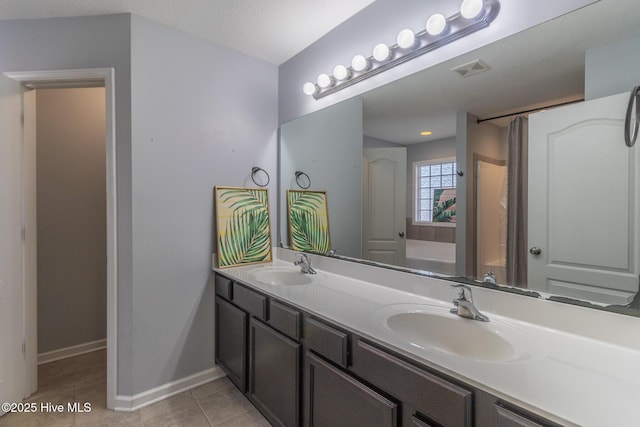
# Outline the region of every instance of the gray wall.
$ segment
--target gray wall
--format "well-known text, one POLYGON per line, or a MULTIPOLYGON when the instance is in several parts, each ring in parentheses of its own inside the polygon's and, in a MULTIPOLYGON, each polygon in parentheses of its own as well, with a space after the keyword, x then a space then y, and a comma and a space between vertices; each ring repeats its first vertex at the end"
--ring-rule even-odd
POLYGON ((132 348, 131 335, 132 309, 131 206, 131 144, 130 15, 119 15, 31 20, 0 21, 0 72, 11 71, 57 70, 64 69, 110 67, 115 68, 116 128, 117 207, 118 237, 118 394, 131 395, 131 364, 132 348))
POLYGON ((589 100, 630 91, 635 86, 640 85, 640 36, 639 36, 601 47, 587 50, 585 57, 585 99, 589 100))
POLYGON ((341 255, 361 257, 362 251, 362 216, 362 172, 363 138, 362 99, 357 97, 332 107, 313 113, 281 126, 280 135, 280 213, 280 238, 283 243, 288 244, 288 233, 286 213, 286 189, 299 189, 295 181, 295 171, 299 170, 308 174, 311 180, 311 190, 321 190, 327 192, 331 246, 340 250, 341 255))
MULTIPOLYGON (((118 395, 131 396, 214 366, 213 357, 213 293, 210 285, 214 234, 213 185, 253 186, 249 178, 251 166, 261 166, 272 175, 271 196, 275 195, 277 116, 277 67, 126 13, 122 15, 17 21, 0 21, 0 72, 107 67, 115 67, 118 219, 118 395)), ((276 201, 271 199, 272 212, 276 212, 276 201)))
POLYGON ((37 181, 38 279, 38 353, 44 353, 106 338, 106 239, 105 88, 70 89, 38 89, 36 93, 37 181))
POLYGON ((279 79, 279 122, 284 123, 306 114, 326 107, 445 61, 594 2, 594 0, 567 0, 550 2, 524 2, 516 0, 501 0, 499 15, 490 27, 396 67, 391 71, 383 73, 319 100, 303 94, 302 87, 306 81, 313 81, 321 73, 331 73, 336 64, 350 65, 352 57, 359 53, 369 56, 376 43, 395 44, 397 33, 404 28, 420 29, 424 27, 427 18, 437 12, 450 16, 457 11, 461 2, 453 2, 449 0, 377 0, 291 59, 280 66, 279 79))
POLYGON ((267 63, 212 44, 134 15, 132 21, 132 145, 133 241, 133 318, 131 323, 133 351, 131 389, 134 394, 198 372, 213 366, 213 292, 210 254, 215 252, 214 237, 213 185, 254 186, 250 179, 251 166, 261 166, 271 175, 270 193, 273 231, 276 210, 277 124, 277 67, 267 63))

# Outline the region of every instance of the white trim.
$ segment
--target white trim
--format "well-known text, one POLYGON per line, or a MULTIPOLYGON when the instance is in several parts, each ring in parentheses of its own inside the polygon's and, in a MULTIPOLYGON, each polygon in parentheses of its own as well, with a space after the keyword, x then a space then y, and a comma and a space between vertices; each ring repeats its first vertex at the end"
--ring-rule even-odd
POLYGON ((64 359, 104 349, 107 347, 107 340, 104 339, 94 341, 47 352, 38 354, 37 358, 38 360, 38 365, 64 359))
POLYGON ((118 395, 113 409, 117 411, 134 411, 190 389, 220 378, 226 376, 220 367, 214 367, 181 379, 176 381, 171 382, 132 396, 126 396, 118 395))
MULTIPOLYGON (((107 253, 107 399, 107 408, 113 408, 116 402, 117 386, 117 277, 118 270, 117 259, 117 229, 116 150, 115 95, 115 68, 94 68, 90 69, 53 70, 43 71, 5 72, 4 76, 36 88, 39 82, 49 83, 47 87, 53 87, 56 82, 62 87, 67 86, 70 81, 82 82, 83 81, 95 83, 96 80, 103 80, 105 89, 106 157, 107 253)), ((26 343, 36 338, 25 336, 26 343)))

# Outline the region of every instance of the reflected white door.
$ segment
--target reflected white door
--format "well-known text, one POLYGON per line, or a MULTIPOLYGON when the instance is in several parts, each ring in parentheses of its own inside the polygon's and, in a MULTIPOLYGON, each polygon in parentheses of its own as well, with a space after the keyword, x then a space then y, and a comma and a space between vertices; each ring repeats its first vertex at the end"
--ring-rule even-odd
POLYGON ((363 177, 363 258, 378 262, 395 265, 404 266, 406 254, 405 232, 406 224, 406 183, 407 179, 406 164, 406 148, 402 147, 392 148, 364 148, 363 177))
MULTIPOLYGON (((20 402, 24 396, 23 325, 23 313, 24 303, 23 298, 22 255, 23 251, 22 234, 22 215, 21 126, 20 122, 21 106, 21 97, 19 83, 0 75, 0 402, 20 402)), ((0 415, 4 414, 0 409, 0 415)))
POLYGON ((576 298, 615 304, 626 304, 638 289, 640 222, 638 195, 640 178, 638 148, 629 149, 624 143, 623 128, 628 94, 620 94, 531 115, 529 119, 529 204, 528 227, 530 252, 528 260, 528 288, 576 298))

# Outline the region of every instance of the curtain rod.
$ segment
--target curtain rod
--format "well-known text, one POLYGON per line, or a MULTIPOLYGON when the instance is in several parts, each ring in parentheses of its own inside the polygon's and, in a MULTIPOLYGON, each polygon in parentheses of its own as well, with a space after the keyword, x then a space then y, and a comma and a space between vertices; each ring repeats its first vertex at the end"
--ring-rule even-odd
POLYGON ((551 108, 568 105, 584 101, 584 97, 580 99, 561 103, 531 109, 517 112, 498 116, 481 119, 477 119, 477 123, 499 119, 518 115, 526 113, 529 113, 546 109, 551 108))

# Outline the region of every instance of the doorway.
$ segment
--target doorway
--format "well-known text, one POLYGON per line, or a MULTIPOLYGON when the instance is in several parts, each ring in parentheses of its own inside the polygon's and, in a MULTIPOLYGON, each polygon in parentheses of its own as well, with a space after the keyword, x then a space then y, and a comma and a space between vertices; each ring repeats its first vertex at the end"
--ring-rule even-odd
POLYGON ((37 298, 38 365, 106 347, 106 250, 105 92, 103 87, 35 88, 36 118, 37 298))
POLYGON ((102 260, 106 265, 106 332, 107 354, 107 407, 112 409, 115 405, 117 386, 117 250, 115 140, 115 126, 114 71, 111 67, 103 69, 88 69, 5 73, 5 76, 20 83, 22 92, 22 110, 23 118, 22 141, 23 149, 19 160, 22 164, 22 214, 21 223, 16 225, 23 229, 23 242, 22 259, 23 271, 21 284, 25 296, 23 314, 24 347, 24 395, 27 396, 37 388, 37 346, 38 335, 36 323, 37 315, 37 232, 36 200, 35 111, 35 98, 33 89, 68 88, 104 86, 104 110, 105 118, 104 171, 106 194, 104 211, 106 218, 106 260, 102 260))

